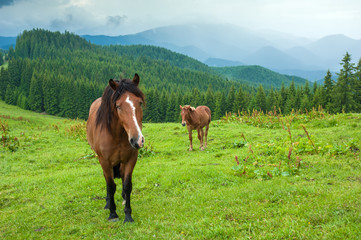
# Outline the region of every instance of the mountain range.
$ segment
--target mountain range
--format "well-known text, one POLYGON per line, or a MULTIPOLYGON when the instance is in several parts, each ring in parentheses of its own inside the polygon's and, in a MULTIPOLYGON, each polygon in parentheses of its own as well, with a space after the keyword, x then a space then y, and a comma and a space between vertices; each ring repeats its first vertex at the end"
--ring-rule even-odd
MULTIPOLYGON (((284 74, 300 76, 311 81, 315 81, 323 79, 328 69, 334 74, 340 70, 340 63, 345 53, 350 52, 353 62, 357 62, 361 56, 361 40, 355 40, 343 35, 332 35, 316 40, 298 37, 288 34, 270 31, 266 30, 262 31, 255 31, 228 24, 190 24, 188 25, 178 25, 161 27, 152 29, 134 34, 117 36, 91 35, 83 35, 82 37, 95 44, 102 45, 132 45, 136 44, 160 46, 191 57, 200 61, 210 66, 216 67, 250 65, 259 65, 277 72, 284 74)), ((0 37, 0 48, 8 48, 11 44, 15 44, 16 38, 0 37)))
POLYGON ((141 32, 136 34, 113 37, 105 36, 90 36, 88 35, 82 36, 93 43, 102 45, 113 44, 140 44, 160 46, 187 55, 212 66, 259 65, 284 74, 295 75, 306 78, 311 81, 315 81, 323 78, 328 69, 333 73, 339 71, 341 61, 345 53, 349 52, 353 58, 354 62, 357 62, 361 56, 361 40, 355 40, 343 35, 332 35, 316 40, 298 37, 288 34, 269 31, 254 31, 236 26, 230 25, 224 25, 195 24, 191 25, 182 25, 161 27, 141 32))

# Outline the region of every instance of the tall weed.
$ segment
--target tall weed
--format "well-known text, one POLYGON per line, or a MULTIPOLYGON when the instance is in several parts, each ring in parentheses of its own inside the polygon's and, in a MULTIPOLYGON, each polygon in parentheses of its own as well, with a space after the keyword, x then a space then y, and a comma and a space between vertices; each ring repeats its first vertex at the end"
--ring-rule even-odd
POLYGON ((6 150, 10 150, 11 152, 15 152, 19 147, 19 141, 17 137, 13 137, 9 135, 10 130, 7 122, 2 122, 0 119, 0 124, 2 133, 1 142, 1 146, 6 150))

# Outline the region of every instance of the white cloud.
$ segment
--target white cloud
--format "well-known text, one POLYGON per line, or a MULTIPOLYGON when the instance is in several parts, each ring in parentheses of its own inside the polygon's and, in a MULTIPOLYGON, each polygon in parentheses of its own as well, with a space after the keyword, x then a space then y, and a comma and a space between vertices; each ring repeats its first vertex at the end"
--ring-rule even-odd
POLYGON ((252 29, 270 29, 294 34, 299 36, 314 37, 321 37, 325 35, 342 33, 351 37, 361 39, 361 0, 273 0, 252 0, 248 1, 230 0, 184 0, 180 1, 166 0, 105 0, 101 1, 91 0, 5 0, 14 4, 0 5, 0 35, 7 36, 14 36, 26 29, 39 28, 62 31, 66 30, 80 34, 99 34, 116 35, 134 33, 159 26, 197 22, 230 23, 252 29))

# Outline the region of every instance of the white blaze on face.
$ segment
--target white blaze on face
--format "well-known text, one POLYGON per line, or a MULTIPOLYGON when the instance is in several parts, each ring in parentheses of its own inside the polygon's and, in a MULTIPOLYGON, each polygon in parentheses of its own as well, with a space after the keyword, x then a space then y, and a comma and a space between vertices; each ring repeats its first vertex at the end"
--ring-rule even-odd
POLYGON ((133 117, 132 115, 132 117, 135 125, 138 132, 138 137, 141 138, 143 137, 142 133, 136 118, 135 109, 133 102, 130 99, 128 95, 125 101, 126 102, 129 104, 132 110, 133 117))

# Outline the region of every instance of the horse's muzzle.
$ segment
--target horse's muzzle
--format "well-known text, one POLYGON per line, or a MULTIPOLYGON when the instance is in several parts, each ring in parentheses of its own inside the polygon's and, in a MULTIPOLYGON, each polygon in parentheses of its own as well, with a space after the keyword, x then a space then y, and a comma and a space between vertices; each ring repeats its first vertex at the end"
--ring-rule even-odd
POLYGON ((134 137, 130 139, 130 143, 133 148, 138 149, 143 147, 144 145, 144 140, 145 142, 144 136, 143 136, 136 138, 134 137))
POLYGON ((183 128, 186 124, 187 123, 182 123, 183 128))

